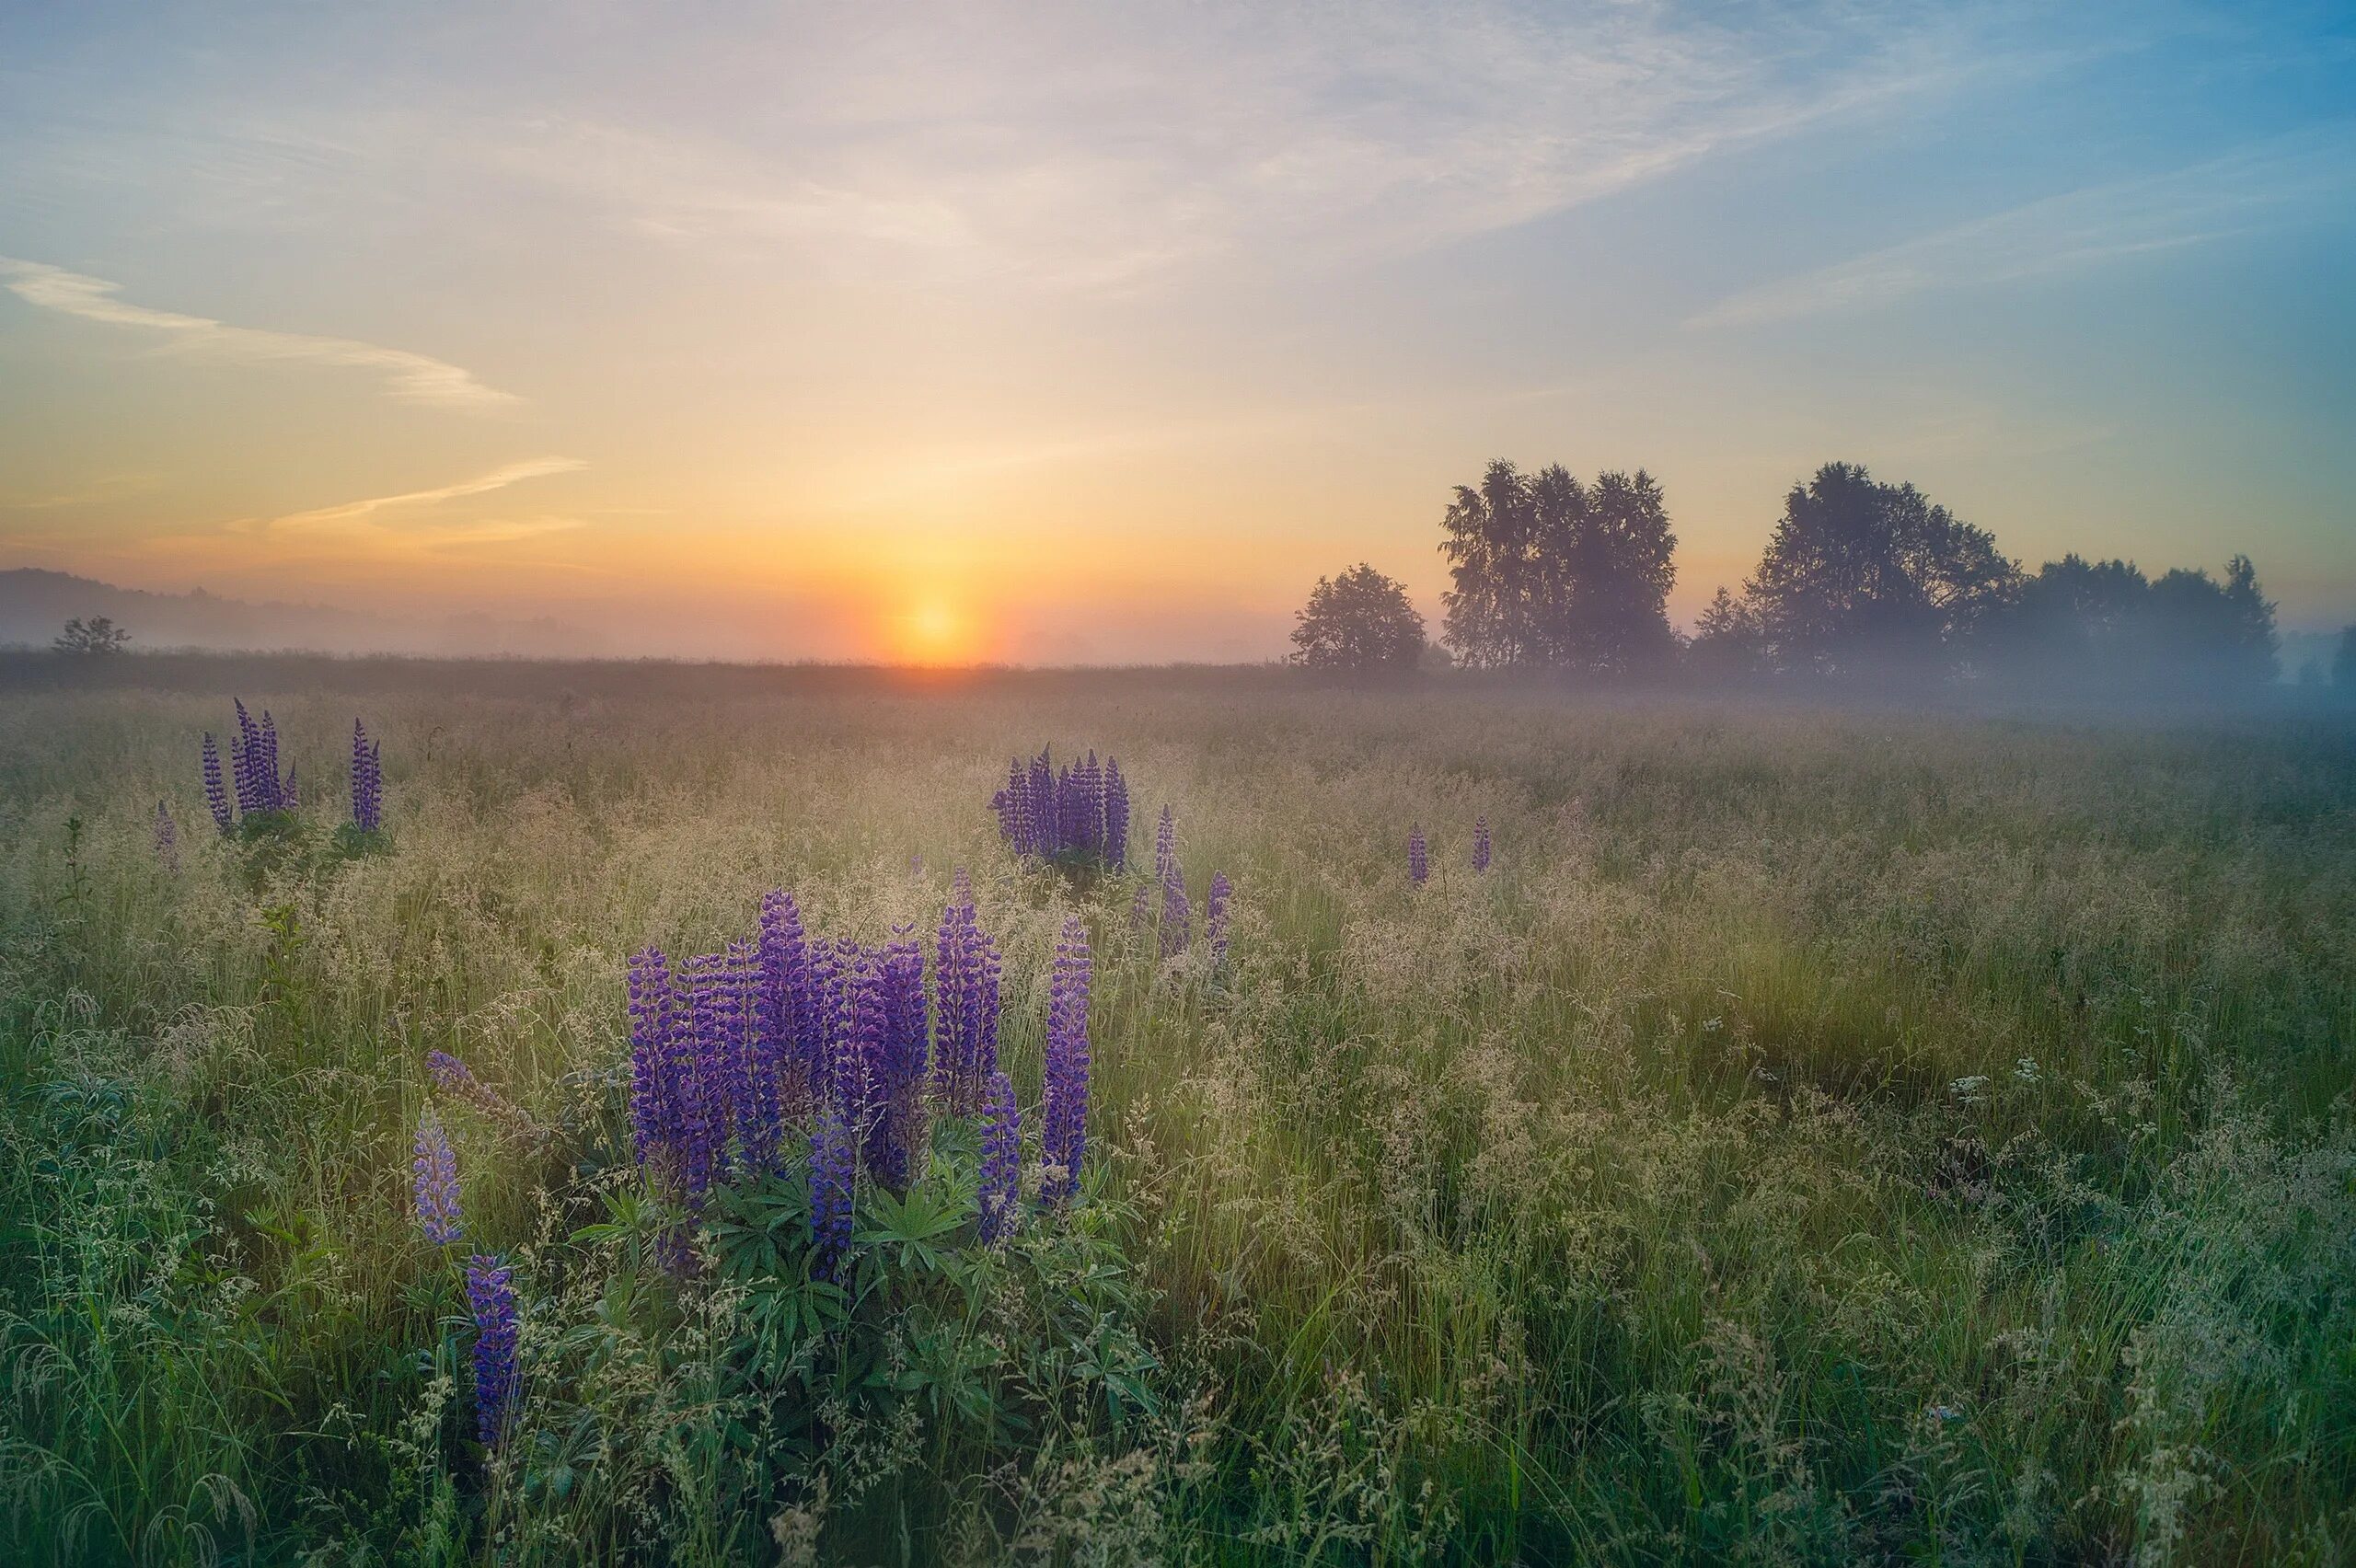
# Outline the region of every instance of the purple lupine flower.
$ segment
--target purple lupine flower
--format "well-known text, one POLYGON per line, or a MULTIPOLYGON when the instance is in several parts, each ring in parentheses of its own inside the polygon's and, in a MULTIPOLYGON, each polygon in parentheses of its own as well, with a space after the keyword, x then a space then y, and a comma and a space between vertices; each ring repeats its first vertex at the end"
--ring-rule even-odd
POLYGON ((1187 951, 1191 940, 1191 903, 1181 874, 1173 864, 1172 875, 1162 883, 1163 899, 1160 934, 1160 951, 1163 958, 1178 956, 1187 951))
POLYGON ((774 1100, 779 1118, 800 1114, 814 1103, 814 1081, 810 1046, 816 1037, 815 1001, 810 992, 809 946, 795 900, 784 890, 774 890, 763 898, 757 948, 755 1070, 763 1086, 759 1091, 774 1100))
POLYGON ((978 1194, 978 1235, 984 1245, 995 1245, 1010 1232, 1019 1213, 1020 1189, 1021 1132, 1019 1112, 1011 1080, 1004 1072, 991 1071, 981 1094, 982 1134, 978 1194))
POLYGON ((1492 855, 1492 843, 1490 830, 1484 815, 1476 819, 1473 839, 1472 864, 1476 874, 1485 874, 1490 866, 1492 855))
POLYGON ((979 928, 969 881, 960 870, 936 936, 934 994, 937 1020, 932 1080, 934 1097, 952 1111, 969 1112, 975 1108, 984 1080, 995 1069, 1000 968, 996 944, 979 928))
POLYGON ((1408 867, 1412 883, 1419 887, 1425 884, 1428 876, 1428 862, 1426 842, 1419 824, 1412 825, 1408 842, 1408 867))
POLYGON ((922 1091, 925 1079, 928 1029, 922 950, 904 928, 895 930, 892 940, 880 951, 877 968, 881 1018, 869 1085, 872 1118, 865 1156, 877 1182, 894 1192, 906 1190, 921 1141, 922 1091))
POLYGON ((364 833, 375 833, 382 828, 382 807, 381 743, 371 743, 361 721, 355 718, 351 771, 351 786, 353 824, 364 833))
POLYGON ((1028 797, 1032 812, 1030 853, 1043 857, 1051 855, 1057 847, 1057 811, 1053 772, 1048 752, 1045 748, 1029 765, 1028 797))
POLYGON ((437 1049, 429 1051, 425 1061, 429 1077, 435 1089, 450 1097, 466 1101, 490 1117, 519 1134, 537 1135, 540 1129, 529 1114, 494 1089, 481 1082, 465 1063, 450 1054, 437 1049))
POLYGON ((697 1035, 699 1075, 707 1094, 710 1165, 716 1176, 728 1170, 727 1147, 732 1133, 738 1141, 747 1172, 767 1170, 774 1163, 780 1128, 780 1109, 773 1081, 760 1070, 756 961, 754 944, 733 940, 724 951, 691 960, 687 967, 690 1017, 697 1035))
POLYGON ((202 769, 207 807, 220 832, 225 836, 232 832, 234 824, 233 809, 224 782, 221 759, 218 746, 212 733, 208 732, 203 734, 202 769))
POLYGON ((728 1147, 740 1107, 750 1090, 729 953, 710 953, 692 956, 680 966, 691 1040, 691 1080, 695 1085, 686 1171, 691 1209, 713 1182, 727 1174, 728 1147))
POLYGON ((470 1258, 466 1274, 466 1288, 478 1335, 473 1357, 479 1435, 486 1447, 497 1447, 514 1414, 517 1387, 518 1320, 512 1269, 500 1256, 478 1254, 470 1258))
POLYGON ((1210 882, 1205 905, 1205 933, 1214 968, 1223 966, 1228 956, 1230 905, 1233 886, 1224 871, 1216 871, 1210 882))
POLYGON ((177 825, 165 801, 159 799, 155 815, 152 833, 155 854, 169 873, 177 875, 181 869, 177 825))
POLYGON ((867 1118, 867 1022, 876 1015, 873 955, 843 940, 833 952, 830 1019, 826 1032, 825 1101, 813 1125, 810 1178, 814 1272, 821 1278, 834 1278, 853 1236, 855 1180, 867 1118))
POLYGON ((241 816, 269 809, 260 782, 259 761, 260 747, 260 732, 240 698, 233 698, 238 732, 232 744, 232 774, 237 814, 241 816))
POLYGON ((420 1117, 414 1139, 413 1175, 413 1203, 416 1216, 429 1243, 446 1247, 463 1237, 458 1171, 455 1150, 437 1115, 429 1104, 420 1117))
POLYGON ((1045 1089, 1044 1153, 1049 1169, 1045 1195, 1053 1203, 1068 1203, 1077 1191, 1084 1147, 1089 1093, 1090 1053, 1088 1013, 1092 964, 1085 925, 1077 915, 1066 920, 1052 973, 1045 1050, 1045 1089))
POLYGON ((1129 797, 1126 783, 1115 761, 1108 756, 1106 764, 1104 821, 1104 859, 1108 865, 1117 869, 1126 866, 1129 813, 1129 797))
POLYGON ((676 991, 667 959, 660 948, 649 947, 629 960, 629 1008, 631 1023, 631 1079, 630 1113, 635 1151, 641 1164, 668 1175, 676 1165, 678 1148, 684 1137, 682 1114, 671 1075, 675 1036, 681 1027, 676 991))
POLYGON ((1166 887, 1177 874, 1177 864, 1174 836, 1174 817, 1171 807, 1166 803, 1162 808, 1157 826, 1155 872, 1157 880, 1166 887))

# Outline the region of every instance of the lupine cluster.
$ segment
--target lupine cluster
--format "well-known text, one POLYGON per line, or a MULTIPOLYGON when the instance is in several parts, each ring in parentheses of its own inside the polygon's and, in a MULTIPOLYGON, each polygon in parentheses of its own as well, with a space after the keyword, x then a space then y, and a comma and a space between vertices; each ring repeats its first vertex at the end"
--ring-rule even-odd
POLYGON ((351 767, 351 787, 352 823, 363 833, 376 833, 382 828, 383 791, 381 762, 381 742, 371 742, 361 721, 355 718, 351 767))
POLYGON ((1089 1099, 1090 1046, 1088 1019, 1092 961, 1083 921, 1074 915, 1064 925, 1052 973, 1045 1050, 1043 1156, 1048 1171, 1044 1193, 1051 1203, 1067 1203, 1076 1193, 1085 1146, 1085 1123, 1089 1099))
POLYGON ((1127 784, 1114 760, 1108 757, 1100 764, 1092 749, 1080 764, 1057 768, 1047 750, 1027 762, 1011 759, 1006 783, 992 799, 1003 836, 1018 854, 1044 859, 1070 858, 1094 860, 1115 870, 1126 866, 1130 806, 1127 784))
POLYGON ((463 1237, 456 1156, 446 1132, 430 1105, 420 1117, 414 1141, 412 1193, 415 1213, 427 1240, 436 1246, 448 1246, 463 1237))
POLYGON ((1407 848, 1408 869, 1412 883, 1420 887, 1427 882, 1429 870, 1426 841, 1419 824, 1411 827, 1407 848))
POLYGON ((153 826, 153 842, 155 852, 159 861, 169 872, 177 874, 181 869, 177 825, 165 801, 158 801, 153 826))
POLYGON ((1175 849, 1175 824, 1172 808, 1165 803, 1159 817, 1156 836, 1156 873, 1163 895, 1159 946, 1164 959, 1183 954, 1190 945, 1192 911, 1175 849))
POLYGON ((1476 819, 1472 856, 1472 870, 1478 874, 1485 874, 1489 868, 1492 857, 1492 843, 1490 830, 1484 815, 1476 819))
POLYGON ((220 747, 210 732, 202 735, 202 771, 208 809, 222 834, 231 833, 239 818, 264 813, 292 813, 298 809, 299 794, 294 768, 290 765, 282 776, 279 767, 279 739, 272 718, 266 710, 257 723, 240 699, 234 703, 238 732, 231 741, 228 778, 225 784, 220 747))
MULTIPOLYGON (((1011 1224, 1021 1138, 1010 1086, 997 1066, 1000 965, 997 944, 979 928, 969 882, 961 874, 935 935, 930 986, 923 950, 906 927, 879 948, 809 935, 791 894, 772 892, 763 902, 759 940, 675 963, 653 947, 630 960, 629 984, 632 1056, 631 1125, 639 1161, 693 1216, 716 1182, 760 1177, 786 1164, 785 1126, 806 1119, 809 1130, 812 1234, 819 1272, 831 1275, 852 1237, 854 1187, 860 1173, 895 1192, 917 1179, 932 1113, 980 1113, 984 1121, 984 1228, 995 1239, 1011 1224)), ((1049 1049, 1051 1124, 1066 1140, 1053 1156, 1076 1172, 1086 1105, 1086 940, 1069 931, 1058 957, 1049 1049), (1078 940, 1077 1002, 1072 995, 1072 940, 1078 940)))
POLYGON ((477 1330, 474 1363, 479 1435, 485 1447, 497 1447, 514 1412, 517 1379, 518 1320, 512 1269, 499 1256, 478 1254, 470 1258, 466 1274, 466 1290, 477 1330))

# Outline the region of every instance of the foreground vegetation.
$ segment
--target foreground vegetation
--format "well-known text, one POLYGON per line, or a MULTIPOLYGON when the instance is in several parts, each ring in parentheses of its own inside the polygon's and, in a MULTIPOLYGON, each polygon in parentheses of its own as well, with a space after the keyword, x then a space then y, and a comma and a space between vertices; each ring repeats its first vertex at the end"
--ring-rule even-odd
POLYGON ((2339 1562, 2356 1548, 2355 732, 2345 721, 2179 721, 2154 728, 1898 714, 1013 677, 931 691, 818 675, 666 691, 641 673, 401 682, 396 666, 218 665, 214 689, 21 691, 0 705, 0 1549, 6 1562, 2339 1562), (791 1177, 718 1205, 682 1279, 629 1151, 625 960, 644 944, 708 950, 744 934, 764 890, 791 887, 815 923, 870 942, 938 916, 958 867, 1007 959, 1003 1054, 1026 1113, 1038 1102, 1047 977, 1066 916, 1082 915, 1094 950, 1094 1101, 1084 1194, 991 1250, 972 1241, 972 1147, 949 1128, 906 1205, 865 1197, 849 1308, 814 1314, 797 1287, 807 1193, 791 1177), (1116 750, 1143 817, 1172 804, 1188 881, 1234 877, 1230 954, 1164 956, 1122 875, 1067 876, 1011 859, 987 804, 1011 754, 1048 743, 1116 750), (410 1159, 433 1050, 453 1054, 524 1118, 444 1101, 471 1243, 511 1258, 522 1320, 515 1435, 492 1454, 476 1441, 464 1281, 410 1214, 410 1159), (339 801, 291 835, 214 835, 196 782, 198 732, 221 726, 230 684, 271 710, 306 781, 335 778, 357 707, 383 744, 386 832, 358 850, 329 836, 339 801), (159 797, 181 823, 177 871, 153 847, 159 797), (1408 882, 1408 824, 1430 836, 1430 882, 1408 882), (1468 859, 1479 817, 1496 845, 1485 877, 1468 859))

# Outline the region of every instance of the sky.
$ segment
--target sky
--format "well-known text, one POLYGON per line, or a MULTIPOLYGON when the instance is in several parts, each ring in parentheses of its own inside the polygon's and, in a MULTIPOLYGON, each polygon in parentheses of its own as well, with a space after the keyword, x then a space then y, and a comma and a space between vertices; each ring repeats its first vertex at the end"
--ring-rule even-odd
POLYGON ((2030 567, 2069 550, 2164 569, 2251 554, 2287 628, 2356 619, 2356 10, 2342 5, 1731 3, 1192 4, 20 6, 0 8, 0 565, 64 569, 131 587, 338 605, 378 614, 553 617, 613 651, 743 657, 1080 663, 1273 657, 1315 579, 1363 559, 1400 579, 1438 623, 1440 514, 1491 458, 1657 476, 1679 535, 1677 620, 1751 570, 1792 483, 1836 458, 1916 483, 2030 567))

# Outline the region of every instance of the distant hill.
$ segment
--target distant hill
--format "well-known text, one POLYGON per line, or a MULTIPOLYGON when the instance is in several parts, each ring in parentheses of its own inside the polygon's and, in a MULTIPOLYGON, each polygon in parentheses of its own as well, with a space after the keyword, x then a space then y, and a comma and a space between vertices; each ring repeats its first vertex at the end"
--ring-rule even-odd
POLYGON ((201 588, 181 594, 129 589, 64 572, 22 567, 0 571, 0 646, 47 647, 70 618, 106 615, 133 634, 134 650, 286 651, 467 655, 584 656, 608 651, 595 635, 554 620, 504 621, 479 614, 409 620, 320 605, 248 601, 216 596, 201 588))

